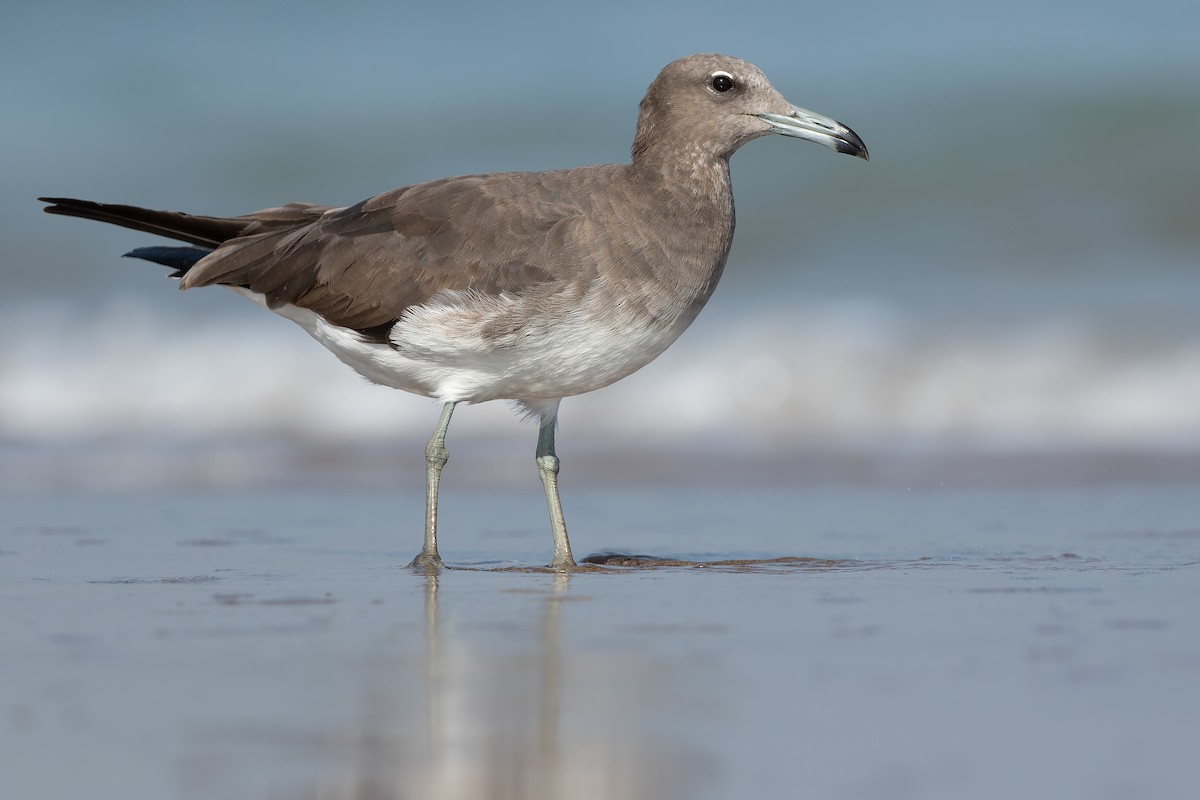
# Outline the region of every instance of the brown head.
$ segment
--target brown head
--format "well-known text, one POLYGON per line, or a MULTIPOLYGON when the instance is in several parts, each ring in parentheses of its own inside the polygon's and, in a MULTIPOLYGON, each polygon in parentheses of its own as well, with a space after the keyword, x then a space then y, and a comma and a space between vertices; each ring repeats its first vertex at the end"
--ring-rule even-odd
POLYGON ((852 130, 832 119, 791 104, 771 84, 758 68, 744 60, 719 54, 699 54, 681 58, 667 65, 651 84, 641 104, 633 150, 633 160, 691 157, 727 159, 745 142, 773 133, 813 141, 840 152, 868 159, 867 147, 852 130))

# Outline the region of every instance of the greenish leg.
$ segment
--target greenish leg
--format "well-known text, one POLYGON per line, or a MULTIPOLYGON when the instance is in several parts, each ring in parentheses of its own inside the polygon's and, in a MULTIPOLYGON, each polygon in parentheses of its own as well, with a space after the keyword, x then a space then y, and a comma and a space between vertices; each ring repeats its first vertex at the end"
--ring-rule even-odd
POLYGON ((577 567, 572 554, 565 524, 558 487, 559 460, 555 454, 554 445, 556 418, 543 422, 540 428, 536 454, 536 461, 546 497, 552 530, 554 551, 550 567, 559 570, 569 570, 577 567))
POLYGON ((420 554, 411 562, 410 567, 439 567, 443 566, 437 547, 437 520, 438 496, 441 472, 448 460, 448 453, 445 447, 445 437, 456 402, 448 402, 443 406, 436 429, 429 440, 426 449, 427 478, 426 483, 426 516, 423 548, 420 554))

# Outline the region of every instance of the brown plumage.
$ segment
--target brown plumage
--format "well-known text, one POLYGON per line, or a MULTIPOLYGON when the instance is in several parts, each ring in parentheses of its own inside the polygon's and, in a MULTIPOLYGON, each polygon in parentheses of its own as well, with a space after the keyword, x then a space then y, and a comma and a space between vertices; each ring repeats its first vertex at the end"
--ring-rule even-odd
POLYGON ((726 56, 698 54, 671 63, 657 76, 641 104, 631 163, 532 173, 503 173, 449 178, 393 190, 344 209, 295 203, 238 217, 207 217, 58 198, 46 211, 108 222, 172 238, 204 249, 149 248, 131 253, 177 267, 181 288, 226 284, 296 322, 342 359, 372 380, 441 399, 448 407, 430 445, 430 490, 423 564, 438 563, 434 534, 439 447, 455 402, 513 399, 542 419, 538 453, 555 535, 555 566, 573 564, 557 500, 553 433, 559 399, 615 382, 659 355, 689 325, 711 294, 725 264, 735 225, 728 159, 746 141, 774 132, 805 139, 866 159, 867 149, 853 132, 835 121, 788 104, 752 64, 726 56))

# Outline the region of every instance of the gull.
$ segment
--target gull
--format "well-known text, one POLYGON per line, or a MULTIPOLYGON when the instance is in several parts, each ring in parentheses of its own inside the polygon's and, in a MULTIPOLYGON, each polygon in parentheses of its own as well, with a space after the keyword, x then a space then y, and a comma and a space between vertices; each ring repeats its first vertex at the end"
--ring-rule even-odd
POLYGON ((181 289, 223 285, 300 326, 344 363, 372 382, 436 399, 443 407, 426 448, 426 510, 423 547, 412 567, 442 567, 437 544, 439 483, 448 455, 444 440, 456 405, 506 399, 539 424, 535 460, 547 501, 553 540, 552 570, 575 568, 560 498, 554 433, 561 399, 600 389, 640 369, 666 350, 694 320, 717 286, 732 242, 735 216, 728 159, 745 143, 771 133, 805 140, 866 160, 869 152, 857 134, 836 120, 791 104, 747 61, 719 54, 698 54, 672 61, 657 75, 641 101, 630 162, 538 172, 509 172, 452 177, 398 188, 343 208, 297 202, 236 217, 203 216, 65 198, 40 198, 50 213, 97 220, 167 237, 183 245, 140 247, 126 254, 170 267, 181 289))

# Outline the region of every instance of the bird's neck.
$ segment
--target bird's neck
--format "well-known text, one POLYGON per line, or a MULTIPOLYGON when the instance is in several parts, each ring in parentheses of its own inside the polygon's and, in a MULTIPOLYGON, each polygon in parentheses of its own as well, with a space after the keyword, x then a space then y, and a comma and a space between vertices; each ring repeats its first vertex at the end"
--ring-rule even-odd
POLYGON ((677 153, 671 158, 637 158, 628 168, 629 183, 644 210, 644 229, 638 240, 645 253, 658 253, 660 257, 650 259, 653 277, 645 287, 646 291, 671 298, 674 308, 656 316, 672 319, 672 326, 681 329, 688 325, 711 295, 721 275, 733 236, 735 216, 727 159, 703 159, 677 153))
POLYGON ((697 143, 667 150, 661 147, 636 150, 629 170, 633 176, 649 185, 665 187, 687 207, 695 205, 732 208, 732 194, 728 158, 722 155, 715 155, 711 149, 697 143))

